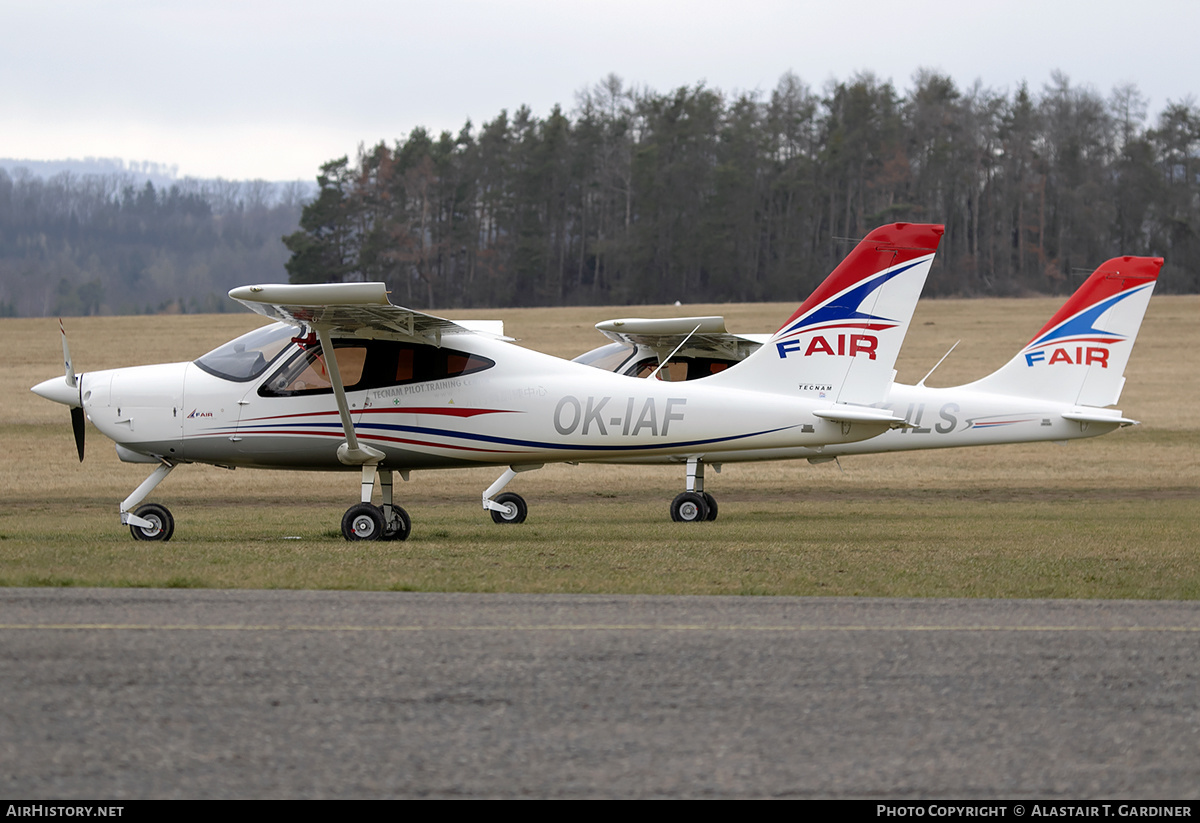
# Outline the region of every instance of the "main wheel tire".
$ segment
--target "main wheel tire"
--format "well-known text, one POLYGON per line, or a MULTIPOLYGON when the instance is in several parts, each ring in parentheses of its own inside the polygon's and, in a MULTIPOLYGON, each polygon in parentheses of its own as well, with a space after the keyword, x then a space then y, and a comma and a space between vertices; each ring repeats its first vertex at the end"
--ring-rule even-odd
POLYGON ((682 492, 674 499, 671 505, 671 516, 673 521, 680 522, 699 522, 708 519, 709 515, 708 505, 702 493, 693 492, 682 492))
POLYGON ((411 532, 411 519, 405 510, 398 506, 392 505, 392 518, 391 522, 386 523, 382 539, 392 541, 403 541, 407 539, 411 532))
POLYGON ((130 530, 134 539, 144 541, 154 541, 165 542, 171 539, 174 529, 174 518, 166 507, 158 504, 147 504, 138 508, 134 513, 138 517, 146 520, 153 524, 153 528, 146 528, 130 524, 130 530))
POLYGON ((708 514, 706 518, 707 521, 714 521, 717 519, 718 511, 718 504, 714 497, 709 492, 703 492, 702 494, 708 507, 708 514))
POLYGON ((513 524, 525 522, 527 514, 527 505, 525 501, 520 495, 513 493, 502 493, 495 498, 494 502, 507 508, 507 511, 489 510, 493 521, 498 524, 513 524))
POLYGON ((372 540, 382 539, 387 529, 381 509, 369 503, 361 503, 348 508, 342 519, 341 528, 344 538, 349 541, 372 540))

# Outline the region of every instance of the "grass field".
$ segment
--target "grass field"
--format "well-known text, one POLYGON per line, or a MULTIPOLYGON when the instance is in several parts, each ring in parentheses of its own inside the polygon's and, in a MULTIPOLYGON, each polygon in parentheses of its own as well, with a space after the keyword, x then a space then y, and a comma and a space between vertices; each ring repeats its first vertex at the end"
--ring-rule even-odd
MULTIPOLYGON (((1200 297, 1154 297, 1130 364, 1121 409, 1144 425, 1063 446, 1039 444, 847 458, 837 464, 728 464, 706 484, 720 501, 721 517, 711 524, 670 523, 667 504, 682 487, 682 467, 551 466, 521 476, 510 485, 530 502, 529 522, 521 526, 495 526, 479 505, 479 495, 500 469, 416 473, 397 490, 415 525, 406 543, 346 544, 338 531, 341 513, 358 498, 358 473, 321 474, 181 467, 150 498, 169 505, 176 517, 176 536, 169 544, 135 543, 117 517, 119 502, 148 475, 148 466, 120 464, 110 442, 89 426, 87 461, 77 464, 66 409, 32 395, 27 388, 62 371, 56 320, 0 320, 6 392, 0 399, 0 585, 397 589, 464 591, 1195 599, 1200 591, 1200 297)), ((955 340, 963 341, 928 384, 957 385, 996 369, 1024 344, 1061 303, 1058 299, 922 301, 898 364, 899 381, 917 382, 955 340)), ((260 317, 245 315, 68 319, 77 370, 189 359, 258 324, 260 317)), ((606 342, 591 326, 607 317, 723 313, 734 331, 770 331, 792 312, 791 304, 549 309, 449 313, 458 317, 501 317, 523 346, 569 357, 606 342)))

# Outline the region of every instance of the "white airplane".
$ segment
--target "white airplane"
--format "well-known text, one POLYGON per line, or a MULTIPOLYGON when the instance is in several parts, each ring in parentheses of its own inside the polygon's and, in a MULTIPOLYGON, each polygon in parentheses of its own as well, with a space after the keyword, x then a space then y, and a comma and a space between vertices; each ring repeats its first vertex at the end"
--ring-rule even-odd
MULTIPOLYGON (((1063 441, 1100 435, 1137 422, 1106 406, 1117 404, 1125 381, 1124 372, 1163 261, 1161 257, 1114 257, 1100 266, 1037 334, 1003 368, 975 382, 951 388, 931 388, 924 384, 932 372, 915 385, 892 384, 886 398, 871 405, 900 415, 909 424, 863 441, 780 448, 736 449, 688 458, 688 488, 703 493, 703 464, 805 458, 816 464, 847 455, 1041 441, 1063 441)), ((595 327, 615 342, 575 358, 579 362, 629 376, 646 377, 653 369, 676 380, 695 380, 727 369, 763 350, 794 351, 819 362, 832 346, 816 323, 796 337, 728 334, 721 316, 659 319, 631 318, 601 322, 595 327), (702 332, 687 336, 697 326, 702 332)), ((648 455, 621 458, 620 462, 663 462, 648 455)), ((818 378, 807 381, 819 390, 828 390, 818 378)), ((800 324, 791 322, 785 329, 796 329, 800 324)))
MULTIPOLYGON (((870 438, 906 423, 903 418, 882 408, 894 377, 893 367, 940 240, 941 225, 896 224, 873 230, 759 352, 701 382, 635 380, 515 346, 498 328, 459 323, 391 305, 382 283, 248 286, 232 290, 229 296, 278 322, 237 338, 194 361, 76 374, 63 333, 65 376, 44 381, 32 391, 71 408, 77 446, 82 461, 84 416, 115 443, 121 460, 158 465, 121 506, 121 520, 138 540, 169 540, 174 519, 162 504, 137 505, 180 463, 207 463, 230 467, 360 471, 361 499, 341 519, 346 539, 407 539, 412 522, 393 497, 393 472, 407 479, 411 470, 489 465, 509 466, 481 497, 496 523, 520 523, 526 518, 527 505, 519 495, 500 492, 516 474, 552 462, 639 459, 687 461, 690 470, 726 452, 755 454, 772 450, 819 449, 870 438), (826 344, 819 352, 801 350, 815 334, 826 344), (377 478, 383 505, 371 503, 377 478)), ((670 510, 676 520, 704 520, 716 515, 716 505, 700 486, 678 495, 670 510)))

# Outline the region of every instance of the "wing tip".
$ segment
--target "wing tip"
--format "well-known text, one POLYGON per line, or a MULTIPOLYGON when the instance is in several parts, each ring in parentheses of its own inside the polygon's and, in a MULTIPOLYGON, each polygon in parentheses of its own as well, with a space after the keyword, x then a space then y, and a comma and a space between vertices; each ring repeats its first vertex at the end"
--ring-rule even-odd
POLYGON ((241 286, 228 291, 229 297, 245 304, 258 304, 304 306, 353 305, 389 305, 386 284, 381 282, 365 282, 361 283, 292 284, 265 284, 241 286))

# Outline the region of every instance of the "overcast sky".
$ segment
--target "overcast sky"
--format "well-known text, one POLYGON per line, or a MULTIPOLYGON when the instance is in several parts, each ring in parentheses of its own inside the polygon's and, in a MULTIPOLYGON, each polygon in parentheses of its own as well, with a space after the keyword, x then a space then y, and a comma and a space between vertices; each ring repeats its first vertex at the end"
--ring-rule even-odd
POLYGON ((905 91, 917 69, 925 66, 949 74, 961 88, 976 82, 1008 93, 1024 79, 1038 93, 1056 68, 1107 97, 1115 85, 1134 82, 1148 100, 1151 118, 1169 102, 1200 95, 1200 3, 1195 0, 1006 0, 1002 2, 742 0, 496 0, 339 0, 330 3, 305 0, 38 0, 1 0, 5 32, 0 54, 0 158, 49 159, 109 157, 176 165, 181 176, 313 180, 321 164, 370 143, 400 139, 416 126, 457 132, 468 118, 476 125, 526 103, 540 118, 557 102, 570 112, 577 92, 613 72, 630 84, 663 92, 700 82, 724 92, 760 90, 767 95, 789 69, 818 92, 829 79, 848 80, 858 71, 871 71, 905 91))

